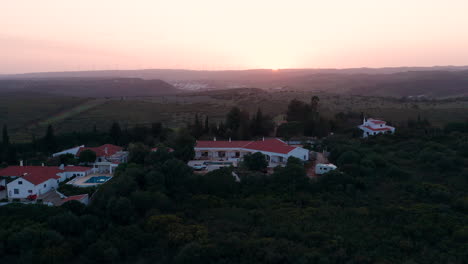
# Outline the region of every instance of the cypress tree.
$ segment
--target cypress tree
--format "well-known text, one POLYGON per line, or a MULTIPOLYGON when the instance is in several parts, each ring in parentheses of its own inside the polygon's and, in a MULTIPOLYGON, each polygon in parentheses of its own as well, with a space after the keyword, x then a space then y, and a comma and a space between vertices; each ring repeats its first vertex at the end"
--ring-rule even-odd
POLYGON ((2 142, 4 147, 6 147, 10 144, 8 132, 7 127, 6 125, 3 126, 2 135, 2 142))
POLYGON ((122 135, 122 131, 119 124, 117 122, 113 122, 113 123, 110 130, 110 135, 112 139, 114 144, 118 145, 120 141, 122 135))
POLYGON ((54 135, 54 131, 52 125, 49 125, 47 128, 46 136, 45 136, 44 140, 46 147, 47 151, 50 153, 54 152, 56 149, 56 140, 54 135))

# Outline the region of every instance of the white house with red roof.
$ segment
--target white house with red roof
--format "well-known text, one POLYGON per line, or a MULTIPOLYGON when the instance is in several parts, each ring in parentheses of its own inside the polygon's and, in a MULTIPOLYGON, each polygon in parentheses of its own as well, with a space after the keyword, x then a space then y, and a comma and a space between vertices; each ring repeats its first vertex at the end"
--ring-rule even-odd
POLYGON ((395 128, 391 126, 386 125, 385 121, 369 118, 368 119, 364 118, 363 123, 362 125, 358 126, 363 132, 363 138, 366 138, 370 136, 381 134, 393 133, 395 132, 395 128))
POLYGON ((86 175, 93 171, 91 167, 71 166, 51 167, 45 166, 10 166, 0 170, 0 176, 8 178, 13 178, 12 182, 7 183, 7 195, 9 199, 24 199, 28 198, 33 199, 37 198, 38 196, 47 192, 58 188, 59 183, 69 178, 74 175, 86 175))
POLYGON ((124 151, 122 147, 110 144, 105 144, 98 147, 90 147, 80 146, 62 151, 57 153, 52 154, 54 157, 59 156, 65 154, 73 154, 77 159, 84 150, 90 150, 96 153, 96 160, 93 164, 94 172, 104 173, 108 173, 112 174, 115 169, 120 163, 127 162, 128 156, 128 152, 124 151))
POLYGON ((195 159, 199 160, 220 161, 231 161, 235 164, 242 160, 243 156, 254 153, 259 152, 265 155, 269 163, 269 167, 274 167, 280 165, 285 165, 288 158, 292 156, 305 161, 309 160, 309 150, 299 147, 290 146, 280 139, 273 138, 271 139, 264 139, 260 141, 217 141, 216 139, 212 141, 197 141, 194 149, 195 151, 195 159))

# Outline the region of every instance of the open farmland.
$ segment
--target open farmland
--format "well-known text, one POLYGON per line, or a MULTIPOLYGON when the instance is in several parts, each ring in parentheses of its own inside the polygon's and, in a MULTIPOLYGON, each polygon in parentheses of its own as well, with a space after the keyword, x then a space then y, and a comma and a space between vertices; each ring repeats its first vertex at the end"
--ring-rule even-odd
POLYGON ((327 116, 331 117, 340 112, 363 112, 371 116, 380 117, 397 125, 418 117, 426 118, 435 125, 440 125, 452 121, 464 121, 468 116, 468 99, 452 99, 433 101, 408 101, 391 98, 342 95, 296 91, 284 91, 268 92, 258 89, 235 89, 233 90, 222 90, 165 96, 147 97, 86 99, 70 97, 17 95, 13 97, 0 97, 0 115, 11 131, 12 138, 17 141, 29 140, 32 134, 42 136, 48 124, 52 124, 58 133, 78 131, 89 131, 95 126, 100 130, 107 130, 113 121, 118 121, 125 128, 131 127, 137 124, 148 125, 153 122, 161 122, 166 126, 177 128, 193 121, 196 112, 202 116, 208 115, 212 122, 221 122, 231 107, 237 106, 252 113, 260 107, 263 112, 278 118, 285 113, 288 103, 294 99, 306 101, 310 100, 311 96, 316 95, 320 97, 320 112, 327 116))

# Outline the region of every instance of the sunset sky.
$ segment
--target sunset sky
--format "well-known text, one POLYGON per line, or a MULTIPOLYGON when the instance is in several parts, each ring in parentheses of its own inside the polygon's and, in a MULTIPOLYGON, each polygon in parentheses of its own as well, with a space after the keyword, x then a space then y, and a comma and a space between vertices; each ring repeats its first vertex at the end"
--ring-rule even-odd
POLYGON ((61 0, 0 0, 0 73, 113 69, 173 68, 213 70, 263 68, 327 68, 452 65, 468 65, 468 0, 394 0, 388 1, 366 0, 293 0, 284 1, 264 0, 98 0, 65 1, 61 0))

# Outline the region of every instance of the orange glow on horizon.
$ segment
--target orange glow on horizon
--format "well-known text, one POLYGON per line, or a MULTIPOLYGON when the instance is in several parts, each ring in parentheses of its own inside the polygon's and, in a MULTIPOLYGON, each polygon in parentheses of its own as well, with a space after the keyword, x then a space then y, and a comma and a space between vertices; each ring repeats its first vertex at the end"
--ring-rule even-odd
POLYGON ((280 68, 334 68, 463 65, 468 65, 468 34, 461 34, 463 28, 468 28, 468 0, 404 0, 382 1, 369 0, 351 1, 331 0, 327 1, 309 0, 276 1, 266 0, 246 0, 230 1, 208 0, 179 0, 165 1, 143 0, 136 1, 94 0, 71 1, 55 0, 32 1, 28 0, 4 1, 1 6, 0 27, 0 73, 19 73, 23 72, 162 68, 168 69, 219 70, 270 69, 274 72, 280 68))

